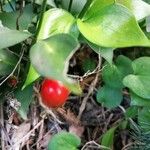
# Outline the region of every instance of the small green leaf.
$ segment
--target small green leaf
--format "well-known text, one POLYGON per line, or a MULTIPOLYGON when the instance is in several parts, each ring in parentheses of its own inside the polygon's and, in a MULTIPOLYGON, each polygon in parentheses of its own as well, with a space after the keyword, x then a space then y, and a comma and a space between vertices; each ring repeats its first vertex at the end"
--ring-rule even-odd
POLYGON ((144 132, 149 132, 150 130, 150 108, 146 107, 142 109, 141 109, 138 114, 138 122, 141 128, 144 132))
POLYGON ((57 134, 52 137, 52 139, 50 139, 48 146, 48 150, 78 150, 78 148, 76 148, 80 145, 81 141, 80 138, 73 134, 65 132, 61 132, 57 134))
POLYGON ((122 90, 120 89, 115 88, 111 88, 107 86, 103 86, 105 87, 100 88, 97 93, 96 100, 97 98, 97 102, 101 103, 105 106, 109 108, 113 108, 118 106, 121 102, 123 98, 122 95, 122 90))
POLYGON ((138 75, 149 76, 150 76, 150 68, 149 70, 150 64, 150 57, 142 57, 140 58, 139 58, 133 61, 132 66, 133 66, 134 74, 138 75))
POLYGON ((138 107, 136 106, 132 106, 126 109, 125 117, 126 116, 128 118, 135 118, 137 116, 138 112, 138 107))
POLYGON ((20 12, 21 11, 9 12, 4 12, 0 13, 0 20, 1 20, 3 25, 11 29, 16 29, 17 27, 17 17, 19 20, 18 19, 19 30, 27 30, 29 25, 30 24, 32 20, 35 15, 33 12, 33 8, 32 5, 26 5, 26 6, 23 10, 23 12, 21 16, 19 18, 20 12))
POLYGON ((7 47, 12 46, 23 41, 31 36, 31 34, 27 32, 24 32, 15 30, 11 30, 5 27, 3 27, 0 23, 0 37, 2 37, 0 41, 0 49, 6 48, 7 47))
POLYGON ((107 47, 112 47, 116 48, 121 47, 142 46, 150 46, 150 42, 141 29, 135 19, 134 15, 125 7, 121 5, 115 3, 104 7, 97 12, 95 14, 95 10, 91 9, 91 14, 93 14, 92 17, 90 15, 89 18, 85 20, 84 17, 82 20, 80 19, 77 20, 78 27, 80 31, 84 36, 86 39, 95 44, 100 46, 107 47))
POLYGON ((150 99, 150 88, 148 88, 150 84, 150 76, 133 75, 132 75, 129 75, 125 77, 123 81, 124 85, 130 89, 136 94, 140 97, 144 98, 145 99, 150 99))
POLYGON ((105 65, 104 66, 104 67, 102 71, 102 76, 103 80, 107 86, 108 85, 109 87, 116 88, 122 88, 123 86, 122 81, 123 77, 122 79, 122 73, 118 70, 117 66, 108 64, 107 64, 105 65))
POLYGON ((87 41, 88 45, 97 53, 101 55, 105 60, 106 58, 106 61, 110 63, 111 64, 112 64, 113 54, 113 52, 114 48, 101 47, 89 42, 90 41, 87 41))
POLYGON ((23 90, 22 91, 19 87, 18 89, 15 93, 15 98, 19 101, 21 105, 18 111, 18 112, 22 118, 26 120, 27 119, 27 115, 29 108, 29 106, 32 100, 33 90, 33 85, 31 85, 27 87, 23 90))
POLYGON ((101 145, 105 146, 109 148, 113 149, 114 139, 114 137, 115 131, 117 127, 114 127, 110 128, 104 135, 103 133, 101 145))
POLYGON ((96 67, 96 62, 92 59, 88 58, 84 60, 82 65, 84 72, 93 71, 96 67))
POLYGON ((45 39, 49 37, 51 35, 57 34, 60 33, 70 33, 75 22, 75 19, 71 14, 64 10, 62 9, 54 8, 52 9, 51 9, 45 12, 44 15, 42 24, 41 29, 38 36, 38 39, 45 39))
POLYGON ((140 97, 134 93, 132 92, 130 92, 131 100, 131 105, 136 106, 150 106, 150 99, 145 99, 141 97, 140 97))
POLYGON ((34 81, 38 79, 40 76, 36 71, 30 63, 29 71, 27 75, 26 81, 25 82, 22 88, 23 89, 34 81))
POLYGON ((1 49, 0 52, 0 76, 3 76, 11 73, 15 66, 17 62, 17 59, 15 55, 9 51, 4 49, 1 49))
POLYGON ((47 77, 62 81, 71 91, 78 94, 81 93, 81 90, 78 83, 74 83, 76 82, 67 77, 67 73, 68 65, 69 60, 76 50, 78 49, 79 45, 77 41, 77 40, 68 34, 59 34, 52 36, 42 41, 38 41, 37 43, 33 45, 30 51, 30 56, 31 62, 36 71, 41 75, 47 77))

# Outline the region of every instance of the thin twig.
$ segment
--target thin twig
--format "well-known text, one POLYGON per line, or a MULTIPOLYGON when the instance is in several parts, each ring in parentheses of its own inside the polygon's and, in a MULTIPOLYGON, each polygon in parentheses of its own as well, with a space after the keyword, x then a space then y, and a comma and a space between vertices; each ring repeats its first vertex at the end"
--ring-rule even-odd
MULTIPOLYGON (((91 84, 88 91, 87 95, 84 97, 81 105, 79 111, 79 113, 77 117, 80 121, 80 119, 81 117, 84 110, 85 110, 86 104, 90 96, 93 92, 95 87, 98 80, 99 75, 99 71, 96 75, 95 79, 94 80, 91 84)), ((96 68, 100 69, 101 67, 101 57, 99 54, 99 60, 98 67, 96 68)))
POLYGON ((24 54, 25 49, 23 45, 22 50, 22 51, 19 59, 16 65, 11 73, 0 83, 0 86, 6 82, 14 73, 21 61, 24 54))
POLYGON ((88 145, 91 146, 89 145, 93 145, 97 146, 97 148, 101 149, 110 150, 111 150, 111 149, 105 146, 101 145, 100 145, 94 141, 90 141, 88 142, 83 146, 81 150, 85 150, 85 147, 86 149, 88 145))

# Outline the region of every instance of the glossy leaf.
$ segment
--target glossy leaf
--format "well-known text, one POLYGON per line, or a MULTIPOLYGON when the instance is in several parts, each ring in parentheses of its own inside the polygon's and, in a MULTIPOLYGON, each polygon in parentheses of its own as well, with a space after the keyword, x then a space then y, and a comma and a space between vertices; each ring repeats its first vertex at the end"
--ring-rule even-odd
POLYGON ((130 9, 135 16, 137 20, 140 20, 150 15, 150 5, 142 0, 117 0, 115 1, 125 6, 130 9))
POLYGON ((0 26, 0 37, 2 37, 0 41, 0 49, 6 48, 7 47, 12 46, 23 41, 31 36, 31 34, 27 32, 23 32, 15 30, 11 30, 7 28, 2 26, 1 24, 0 26))
POLYGON ((23 90, 22 91, 19 87, 18 89, 15 93, 15 98, 19 101, 21 105, 19 109, 18 108, 18 112, 22 118, 26 120, 27 119, 27 115, 29 108, 29 106, 32 100, 33 90, 33 85, 31 85, 27 87, 23 90))
POLYGON ((136 94, 141 97, 146 99, 150 99, 150 88, 148 88, 150 84, 150 76, 133 75, 132 75, 129 75, 125 77, 123 81, 124 85, 130 89, 136 94))
POLYGON ((113 127, 111 128, 102 136, 102 140, 101 145, 105 146, 109 148, 113 149, 114 139, 114 137, 115 131, 117 127, 113 127))
POLYGON ((52 138, 53 139, 50 139, 48 146, 48 150, 78 150, 78 148, 76 148, 80 145, 81 141, 80 138, 73 134, 66 132, 62 131, 64 132, 57 133, 59 134, 55 134, 52 138))
POLYGON ((134 93, 132 92, 130 92, 131 100, 131 105, 136 106, 146 106, 144 107, 149 106, 150 106, 150 99, 145 99, 141 97, 140 97, 134 93))
POLYGON ((51 9, 45 12, 44 15, 42 24, 41 29, 38 36, 38 39, 45 39, 52 35, 60 33, 70 33, 71 29, 72 28, 75 21, 74 17, 71 14, 64 10, 62 9, 54 8, 52 9, 51 9))
POLYGON ((101 88, 100 88, 97 93, 96 100, 97 98, 97 102, 98 102, 109 108, 113 108, 118 106, 121 102, 123 98, 122 95, 122 90, 120 89, 114 88, 110 88, 109 86, 105 86, 101 88))
MULTIPOLYGON (((30 24, 32 20, 35 15, 33 12, 33 8, 32 5, 27 5, 23 10, 23 12, 21 16, 20 16, 18 20, 19 30, 27 30, 29 25, 30 24)), ((17 19, 20 14, 20 11, 17 11, 13 12, 1 12, 0 15, 0 20, 1 20, 3 25, 11 29, 16 29, 17 27, 17 19)))
POLYGON ((147 107, 143 108, 140 112, 139 110, 138 117, 138 122, 141 128, 144 132, 148 132, 150 129, 150 108, 147 107))
POLYGON ((4 49, 1 49, 0 52, 0 76, 2 76, 10 74, 14 68, 17 62, 17 59, 15 55, 9 51, 4 49))
POLYGON ((81 93, 81 89, 80 89, 79 85, 69 78, 67 76, 68 63, 70 58, 73 54, 78 48, 79 45, 77 41, 71 36, 67 34, 58 34, 53 36, 52 36, 42 41, 38 41, 35 45, 33 45, 30 51, 30 56, 31 62, 33 66, 40 75, 54 79, 62 81, 72 92, 77 93, 81 93))
POLYGON ((121 47, 142 46, 150 46, 150 42, 144 34, 143 32, 136 21, 134 16, 127 8, 122 6, 123 5, 116 4, 112 4, 107 6, 95 13, 93 9, 91 9, 91 13, 93 13, 93 16, 85 20, 84 19, 78 19, 77 23, 80 31, 84 36, 86 38, 91 42, 97 45, 105 47, 112 47, 116 48, 121 47))

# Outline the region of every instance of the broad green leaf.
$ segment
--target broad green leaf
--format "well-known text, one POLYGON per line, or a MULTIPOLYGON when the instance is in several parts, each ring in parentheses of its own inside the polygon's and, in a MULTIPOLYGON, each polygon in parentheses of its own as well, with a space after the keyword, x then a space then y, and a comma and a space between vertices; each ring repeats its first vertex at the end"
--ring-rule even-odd
POLYGON ((88 8, 82 19, 84 20, 88 20, 88 19, 93 17, 94 15, 95 14, 99 12, 99 11, 105 7, 114 3, 116 1, 114 0, 92 0, 92 2, 88 8))
POLYGON ((150 76, 150 57, 143 57, 139 58, 133 61, 132 64, 134 70, 134 74, 138 75, 149 76, 150 76))
POLYGON ((51 35, 57 34, 60 33, 70 33, 71 29, 75 22, 75 19, 71 14, 64 10, 62 9, 55 8, 51 9, 45 12, 44 15, 42 24, 41 29, 38 36, 38 39, 45 39, 49 37, 51 35))
POLYGON ((110 128, 104 135, 103 133, 101 145, 105 146, 109 148, 113 149, 114 139, 114 137, 115 131, 117 127, 114 127, 110 128))
POLYGON ((22 88, 23 89, 34 81, 38 79, 40 76, 36 71, 30 63, 30 65, 29 69, 26 80, 22 88))
POLYGON ((143 108, 140 112, 139 110, 138 117, 138 122, 142 130, 143 128, 143 131, 148 132, 150 131, 150 108, 147 107, 143 108))
POLYGON ((81 141, 80 138, 73 134, 66 132, 62 131, 64 132, 61 132, 57 134, 54 135, 50 140, 48 146, 48 150, 78 150, 78 148, 76 148, 80 145, 81 141))
POLYGON ((30 51, 30 56, 31 62, 36 71, 41 75, 47 77, 62 81, 71 91, 78 94, 81 93, 81 90, 78 84, 74 81, 67 77, 67 73, 68 65, 69 60, 73 54, 78 48, 79 45, 77 41, 73 37, 68 34, 58 34, 53 36, 52 36, 42 41, 38 41, 37 43, 33 45, 30 51))
POLYGON ((18 89, 15 93, 15 98, 19 101, 21 105, 19 109, 18 108, 18 112, 22 118, 26 120, 27 119, 27 115, 29 108, 29 106, 32 100, 33 90, 33 85, 31 85, 27 87, 23 90, 22 91, 19 87, 18 89))
POLYGON ((1 24, 0 27, 0 37, 2 37, 0 41, 0 49, 1 49, 12 46, 23 41, 31 36, 31 34, 27 32, 24 32, 15 30, 11 30, 7 28, 2 26, 1 24))
POLYGON ((97 93, 96 100, 97 98, 97 102, 98 102, 109 108, 113 108, 118 106, 121 102, 123 98, 122 95, 122 90, 120 89, 114 88, 110 88, 109 86, 105 86, 101 88, 100 88, 97 93))
POLYGON ((17 59, 15 55, 9 51, 5 49, 1 49, 0 52, 0 76, 2 76, 10 74, 14 68, 17 62, 17 59))
POLYGON ((140 20, 150 15, 150 5, 142 0, 117 0, 115 1, 125 6, 130 9, 135 16, 137 20, 140 20))
POLYGON ((149 89, 150 81, 150 76, 134 75, 129 75, 125 77, 123 81, 124 85, 130 89, 136 94, 140 97, 144 98, 145 99, 150 99, 150 87, 149 89))
POLYGON ((130 92, 131 100, 131 105, 136 106, 146 106, 144 107, 149 106, 150 106, 150 99, 145 99, 141 97, 140 97, 134 93, 132 92, 130 92))
POLYGON ((21 11, 9 12, 4 12, 0 13, 0 20, 1 20, 3 25, 11 29, 16 29, 17 27, 17 17, 19 20, 18 19, 19 30, 27 30, 29 25, 30 24, 32 20, 35 15, 33 12, 33 8, 32 5, 27 5, 23 10, 23 12, 21 16, 19 18, 20 12, 21 11))
POLYGON ((111 4, 101 9, 96 13, 95 14, 93 9, 91 9, 91 13, 93 13, 93 16, 88 18, 87 20, 81 19, 83 20, 79 19, 77 21, 78 27, 80 31, 84 36, 86 39, 95 44, 100 46, 107 47, 112 47, 116 48, 121 47, 142 46, 150 46, 150 42, 141 29, 135 19, 134 15, 125 7, 121 5, 117 4, 111 4))
POLYGON ((112 64, 113 54, 113 52, 114 48, 101 47, 89 42, 90 41, 87 41, 88 45, 97 53, 101 55, 105 60, 106 58, 106 61, 110 63, 111 64, 112 64))

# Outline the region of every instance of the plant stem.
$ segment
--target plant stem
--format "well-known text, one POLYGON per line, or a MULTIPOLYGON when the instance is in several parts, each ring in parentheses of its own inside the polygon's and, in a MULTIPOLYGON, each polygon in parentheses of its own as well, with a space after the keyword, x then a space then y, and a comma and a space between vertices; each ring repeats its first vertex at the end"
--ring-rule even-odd
POLYGON ((82 18, 90 5, 91 4, 93 0, 87 0, 86 4, 85 5, 79 15, 78 18, 82 18))
POLYGON ((39 21, 37 29, 35 36, 35 41, 34 41, 35 43, 38 39, 39 33, 42 25, 44 14, 44 13, 46 9, 47 0, 43 0, 42 6, 41 7, 41 11, 39 19, 39 21))
POLYGON ((70 13, 72 5, 73 1, 74 0, 70 0, 68 10, 70 13))

